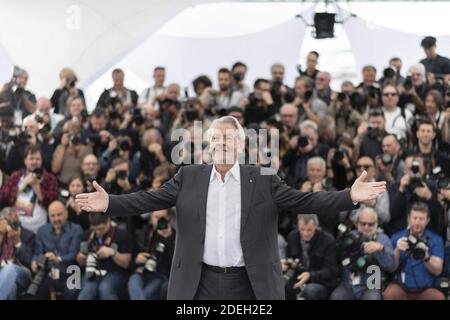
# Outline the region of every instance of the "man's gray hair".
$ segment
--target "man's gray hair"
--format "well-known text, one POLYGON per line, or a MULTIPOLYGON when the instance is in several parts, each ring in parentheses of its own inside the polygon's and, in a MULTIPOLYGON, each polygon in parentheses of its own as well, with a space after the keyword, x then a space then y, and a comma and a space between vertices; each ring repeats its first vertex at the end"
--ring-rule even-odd
POLYGON ((423 82, 425 81, 426 71, 425 66, 421 63, 417 63, 412 65, 411 65, 408 70, 408 74, 412 73, 413 71, 417 71, 421 73, 422 77, 421 77, 423 82))
POLYGON ((297 217, 298 222, 302 220, 305 224, 307 224, 311 221, 313 221, 316 226, 319 226, 319 220, 317 214, 298 214, 297 217))
POLYGON ((245 143, 245 132, 243 128, 235 117, 231 116, 223 116, 223 117, 216 119, 212 122, 208 131, 207 138, 209 142, 212 136, 212 130, 214 126, 220 123, 224 123, 231 124, 234 126, 237 131, 238 138, 241 143, 245 143))
POLYGON ((321 157, 319 156, 318 156, 310 158, 307 162, 307 170, 309 170, 309 167, 314 164, 320 164, 325 172, 326 172, 326 164, 325 160, 321 157))
POLYGON ((356 221, 359 221, 360 217, 362 213, 368 213, 372 214, 375 218, 377 223, 378 223, 378 214, 376 210, 374 208, 370 207, 365 207, 358 211, 356 218, 356 221))
POLYGON ((301 131, 309 128, 315 130, 317 133, 318 129, 318 125, 314 122, 310 120, 306 120, 302 122, 299 127, 301 131))

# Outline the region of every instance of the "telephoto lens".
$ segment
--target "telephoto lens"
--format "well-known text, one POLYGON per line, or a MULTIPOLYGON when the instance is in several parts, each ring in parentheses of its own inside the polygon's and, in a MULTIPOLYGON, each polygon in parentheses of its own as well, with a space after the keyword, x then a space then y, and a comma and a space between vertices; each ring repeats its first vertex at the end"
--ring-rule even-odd
POLYGON ((386 153, 382 155, 381 159, 383 164, 387 166, 388 165, 392 164, 393 160, 392 156, 386 153))

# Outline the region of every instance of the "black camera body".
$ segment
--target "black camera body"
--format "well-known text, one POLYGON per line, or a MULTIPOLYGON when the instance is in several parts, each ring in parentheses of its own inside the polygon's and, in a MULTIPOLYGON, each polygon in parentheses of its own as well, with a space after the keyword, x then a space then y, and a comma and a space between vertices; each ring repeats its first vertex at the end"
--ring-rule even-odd
POLYGON ((40 180, 43 176, 43 169, 41 168, 37 168, 32 171, 32 173, 33 177, 38 180, 40 180))
POLYGON ((411 234, 410 234, 407 239, 408 239, 408 243, 409 247, 408 251, 409 251, 415 260, 424 260, 428 246, 428 241, 424 238, 417 237, 411 234))
POLYGON ((116 176, 117 180, 126 180, 128 178, 128 174, 126 170, 119 170, 116 172, 116 176))
POLYGON ((367 133, 366 131, 367 136, 373 139, 376 139, 378 137, 379 133, 379 129, 375 126, 369 123, 367 129, 367 133))
POLYGON ((289 258, 287 259, 286 260, 287 268, 283 275, 284 281, 285 279, 285 285, 287 286, 291 286, 291 288, 296 281, 296 276, 297 276, 306 271, 304 267, 300 262, 300 259, 296 258, 289 258))
POLYGON ((298 147, 301 148, 306 148, 304 147, 308 146, 309 142, 309 138, 306 136, 299 136, 298 141, 298 147))
POLYGON ((351 271, 355 273, 362 273, 366 271, 368 266, 372 265, 377 264, 376 260, 372 255, 368 255, 364 253, 363 248, 363 243, 365 240, 361 233, 357 232, 352 232, 351 228, 341 223, 338 227, 338 237, 337 237, 339 252, 340 257, 342 266, 347 268, 351 271))
POLYGON ((433 168, 432 173, 432 177, 433 179, 436 183, 439 189, 449 189, 450 187, 450 180, 445 174, 442 170, 440 166, 436 166, 438 167, 433 168))
POLYGON ((385 153, 381 156, 381 160, 382 162, 385 166, 391 165, 393 162, 393 158, 390 154, 385 153))
POLYGON ((37 271, 35 276, 33 277, 32 281, 27 290, 26 293, 27 294, 31 296, 36 296, 37 293, 43 282, 48 275, 50 269, 49 264, 49 259, 44 255, 39 255, 36 260, 37 267, 37 271))
POLYGON ((78 135, 74 134, 70 134, 69 136, 70 142, 73 144, 71 145, 78 146, 80 143, 81 145, 81 139, 78 135))

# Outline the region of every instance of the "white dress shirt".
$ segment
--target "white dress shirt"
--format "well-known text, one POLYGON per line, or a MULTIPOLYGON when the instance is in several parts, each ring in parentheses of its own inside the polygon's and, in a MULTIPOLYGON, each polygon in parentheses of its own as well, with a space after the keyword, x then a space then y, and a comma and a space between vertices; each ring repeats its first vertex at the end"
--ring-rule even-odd
POLYGON ((223 267, 244 266, 244 262, 240 238, 241 214, 241 199, 240 168, 237 161, 226 174, 223 182, 220 174, 213 165, 211 174, 207 198, 205 240, 204 247, 203 262, 210 265, 223 267))

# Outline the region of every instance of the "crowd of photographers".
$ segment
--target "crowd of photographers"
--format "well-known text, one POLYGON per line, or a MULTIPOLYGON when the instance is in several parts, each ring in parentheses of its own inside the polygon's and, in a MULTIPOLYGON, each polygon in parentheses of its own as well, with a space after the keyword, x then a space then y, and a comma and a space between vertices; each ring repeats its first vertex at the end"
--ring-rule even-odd
POLYGON ((232 115, 247 129, 278 129, 278 134, 270 133, 268 139, 279 139, 279 158, 246 145, 246 155, 256 154, 257 165, 266 166, 264 155, 276 163, 277 173, 291 186, 303 192, 316 192, 346 189, 365 170, 369 181, 386 180, 388 190, 375 200, 359 204, 357 209, 347 212, 331 212, 319 216, 312 212, 279 211, 279 246, 287 299, 446 299, 450 273, 450 60, 437 54, 435 37, 427 37, 421 42, 427 57, 403 72, 401 58, 393 57, 381 74, 371 65, 363 67, 361 84, 344 81, 338 93, 330 88, 331 74, 317 69, 319 54, 313 51, 308 54, 305 69, 298 68, 299 75, 292 85, 284 82, 285 67, 277 62, 270 67, 271 78, 258 78, 251 89, 244 82, 248 66, 241 62, 217 71, 217 89, 207 75, 201 75, 192 81, 193 93, 175 83, 165 84, 165 67, 156 67, 153 71, 153 84, 140 94, 125 86, 125 73, 119 69, 112 71, 112 87, 104 90, 91 112, 87 111, 83 91, 77 87, 77 76, 71 68, 60 71, 60 84, 51 97, 37 97, 27 89, 28 72, 16 66, 12 80, 3 86, 0 93, 0 299, 165 299, 176 238, 176 212, 173 208, 126 218, 109 218, 99 213, 86 214, 74 202, 75 195, 93 190, 92 183, 95 179, 111 194, 124 194, 140 190, 155 190, 173 176, 180 166, 173 163, 171 155, 178 141, 170 140, 175 129, 187 129, 181 156, 190 161, 200 155, 207 161, 208 153, 190 147, 199 139, 204 148, 208 144, 195 134, 194 123, 201 121, 202 130, 207 130, 212 120, 223 115, 232 115), (71 277, 80 270, 80 280, 71 277))

